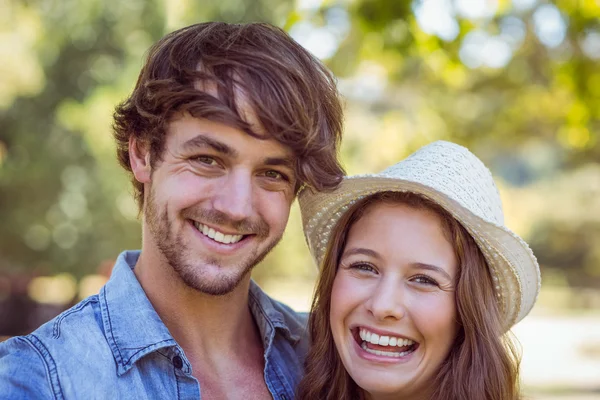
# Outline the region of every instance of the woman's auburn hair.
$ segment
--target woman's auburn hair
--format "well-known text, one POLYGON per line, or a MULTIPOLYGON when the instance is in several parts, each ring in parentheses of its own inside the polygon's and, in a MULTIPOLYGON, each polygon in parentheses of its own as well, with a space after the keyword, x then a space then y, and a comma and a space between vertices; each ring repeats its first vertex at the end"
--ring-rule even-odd
POLYGON ((453 246, 459 265, 456 283, 455 299, 460 328, 448 355, 441 365, 430 386, 433 400, 520 400, 518 376, 520 357, 512 340, 502 329, 499 304, 496 299, 492 278, 486 261, 481 251, 471 236, 462 225, 438 204, 422 196, 408 192, 381 192, 359 201, 342 216, 332 233, 318 279, 312 304, 308 327, 312 343, 305 362, 305 375, 297 388, 297 399, 304 400, 320 399, 335 400, 347 400, 366 399, 367 395, 353 380, 346 371, 337 351, 332 336, 330 322, 331 294, 340 258, 345 246, 349 230, 370 208, 377 204, 403 204, 412 208, 434 211, 441 219, 446 236, 453 246))
MULTIPOLYGON (((336 188, 345 173, 337 158, 342 133, 343 115, 341 101, 333 74, 317 59, 281 29, 265 23, 231 24, 220 22, 207 22, 189 26, 168 34, 151 47, 134 89, 130 96, 115 109, 113 127, 119 163, 130 173, 129 146, 131 137, 149 149, 152 168, 161 160, 169 123, 179 115, 187 114, 232 126, 260 139, 273 139, 292 150, 296 158, 297 192, 304 183, 320 191, 336 188), (256 132, 244 117, 244 107, 250 108, 260 126, 262 134, 256 132)), ((143 207, 144 186, 132 176, 135 197, 141 211, 143 207)))

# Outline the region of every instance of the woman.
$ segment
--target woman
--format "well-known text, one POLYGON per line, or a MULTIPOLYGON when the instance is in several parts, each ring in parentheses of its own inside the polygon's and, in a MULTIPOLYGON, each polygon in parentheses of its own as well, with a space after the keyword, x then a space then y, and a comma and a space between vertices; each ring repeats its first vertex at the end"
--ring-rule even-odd
POLYGON ((306 190, 299 196, 305 235, 312 253, 321 269, 309 322, 312 345, 306 360, 306 374, 298 389, 298 399, 405 399, 508 400, 519 399, 518 380, 519 357, 505 332, 531 310, 539 291, 540 281, 539 266, 527 244, 504 226, 501 202, 491 174, 478 158, 460 145, 439 141, 424 147, 405 160, 378 174, 346 178, 333 193, 316 193, 306 190))

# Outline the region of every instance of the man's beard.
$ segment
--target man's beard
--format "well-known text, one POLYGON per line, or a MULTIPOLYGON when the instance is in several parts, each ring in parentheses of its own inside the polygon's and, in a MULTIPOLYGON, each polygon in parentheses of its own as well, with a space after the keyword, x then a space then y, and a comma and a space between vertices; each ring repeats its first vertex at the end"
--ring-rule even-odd
MULTIPOLYGON (((151 187, 144 212, 146 222, 153 237, 153 241, 170 266, 187 286, 200 292, 211 295, 220 296, 232 292, 245 278, 258 263, 274 248, 282 236, 276 238, 261 252, 257 249, 244 260, 239 260, 239 263, 225 266, 219 264, 218 258, 204 255, 205 259, 199 259, 194 263, 189 247, 177 234, 171 231, 172 224, 169 218, 166 207, 160 212, 156 203, 154 192, 151 187), (210 264, 222 268, 222 273, 210 280, 206 275, 203 266, 210 264)), ((251 240, 258 240, 267 238, 269 233, 269 227, 262 219, 257 222, 230 220, 227 215, 217 210, 203 211, 194 211, 187 209, 182 212, 182 217, 217 225, 227 224, 243 234, 251 232, 255 235, 251 240)))

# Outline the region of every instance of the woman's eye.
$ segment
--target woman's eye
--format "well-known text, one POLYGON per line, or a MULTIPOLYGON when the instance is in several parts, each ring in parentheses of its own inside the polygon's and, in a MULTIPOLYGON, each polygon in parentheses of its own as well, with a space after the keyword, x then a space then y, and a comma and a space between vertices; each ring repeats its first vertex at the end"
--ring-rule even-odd
POLYGON ((374 267, 371 265, 367 263, 358 262, 360 263, 355 263, 350 265, 351 268, 354 269, 362 271, 370 272, 374 272, 376 271, 374 267))
POLYGON ((432 278, 428 276, 424 275, 420 275, 413 278, 413 281, 417 283, 422 284, 434 286, 439 286, 438 282, 432 278))

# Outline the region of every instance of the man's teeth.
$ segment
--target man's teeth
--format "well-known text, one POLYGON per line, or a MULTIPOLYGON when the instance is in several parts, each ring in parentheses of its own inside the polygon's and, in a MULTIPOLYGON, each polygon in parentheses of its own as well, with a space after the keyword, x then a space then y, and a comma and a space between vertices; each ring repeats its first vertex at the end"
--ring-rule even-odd
POLYGON ((363 341, 382 346, 395 346, 400 347, 409 346, 415 344, 413 340, 396 337, 384 336, 380 336, 365 329, 361 328, 359 331, 360 337, 363 341))
POLYGON ((239 242, 242 239, 243 235, 233 235, 223 234, 222 232, 216 231, 212 228, 207 227, 207 226, 200 223, 194 221, 195 227, 202 233, 212 239, 218 242, 226 244, 230 244, 239 242))

